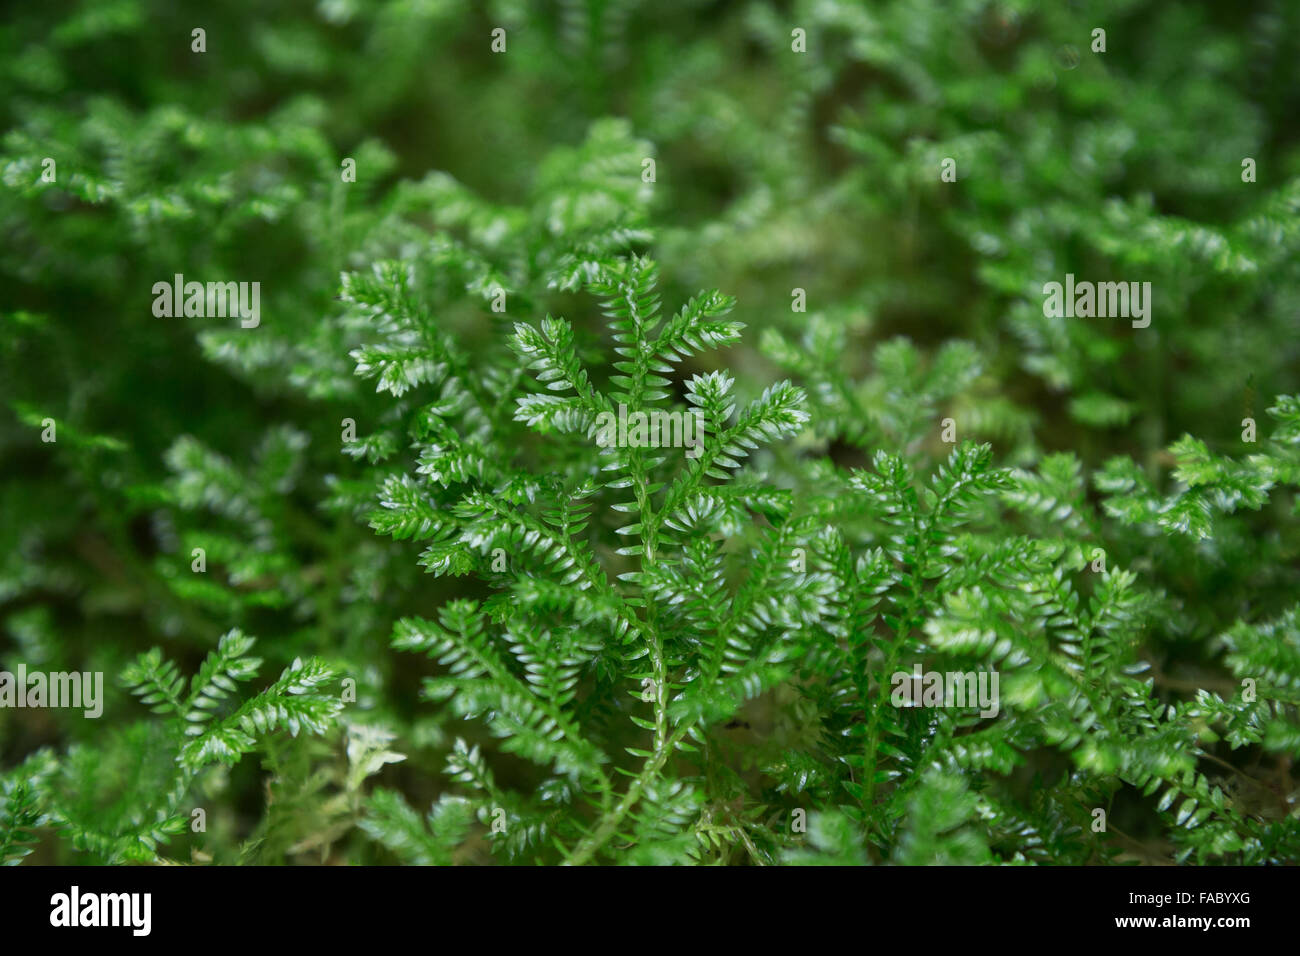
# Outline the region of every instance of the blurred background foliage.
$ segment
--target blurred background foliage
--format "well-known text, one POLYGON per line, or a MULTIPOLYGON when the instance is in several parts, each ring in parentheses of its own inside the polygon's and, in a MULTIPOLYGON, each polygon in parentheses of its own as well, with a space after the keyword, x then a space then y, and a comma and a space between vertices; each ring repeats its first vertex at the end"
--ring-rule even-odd
MULTIPOLYGON (((747 337, 722 359, 749 397, 785 373, 809 389, 815 418, 801 445, 860 467, 881 447, 922 465, 944 455, 938 421, 952 416, 962 437, 991 442, 1001 464, 1030 467, 1050 452, 1073 452, 1088 474, 1126 454, 1158 488, 1171 486, 1169 445, 1189 431, 1219 454, 1243 455, 1242 419, 1261 422, 1275 395, 1300 391, 1300 83, 1300 6, 1289 2, 866 0, 488 0, 230 0, 217 5, 128 0, 13 5, 0 34, 0 668, 119 671, 155 644, 190 675, 228 629, 242 627, 275 670, 311 654, 358 681, 351 729, 305 743, 269 742, 264 758, 196 777, 195 802, 209 808, 208 835, 174 835, 166 853, 178 859, 388 861, 357 829, 365 777, 377 772, 419 806, 437 798, 448 741, 441 712, 417 701, 417 678, 386 647, 396 617, 432 613, 459 588, 422 575, 410 546, 375 536, 356 501, 372 492, 365 455, 339 453, 344 418, 371 435, 389 408, 348 358, 366 337, 339 302, 340 274, 385 258, 423 257, 441 270, 438 322, 471 355, 505 325, 485 294, 498 281, 511 289, 510 321, 564 313, 580 327, 596 307, 545 280, 608 231, 658 259, 666 303, 712 287, 736 297, 747 337), (178 272, 190 279, 262 282, 262 325, 253 332, 219 319, 153 316, 151 287, 178 272), (1152 282, 1152 324, 1043 317, 1041 286, 1070 272, 1082 279, 1152 282), (393 732, 407 760, 373 762, 393 732), (191 547, 207 549, 208 574, 190 573, 191 547), (57 421, 57 443, 39 441, 44 418, 57 421), (356 159, 356 183, 340 181, 343 158, 356 159), (495 27, 507 30, 507 52, 489 49, 495 27), (956 159, 957 182, 940 181, 943 159, 956 159), (806 30, 807 53, 791 51, 793 28, 806 30), (641 182, 642 159, 656 159, 656 182, 641 182), (192 52, 192 29, 206 30, 206 53, 192 52), (808 312, 791 311, 793 289, 805 290, 808 312), (1256 161, 1257 182, 1242 182, 1243 158, 1256 161), (1106 52, 1091 51, 1096 27, 1106 29, 1106 52), (42 181, 44 158, 56 160, 56 181, 42 181)), ((1225 530, 1215 546, 1115 529, 1110 553, 1168 595, 1170 610, 1142 648, 1177 692, 1223 676, 1211 639, 1238 619, 1276 618, 1295 600, 1297 537, 1281 505, 1267 505, 1225 530)), ((131 793, 164 786, 169 758, 136 702, 113 680, 103 718, 91 722, 70 711, 0 711, 0 769, 63 780, 62 820, 85 822, 86 839, 43 841, 38 862, 133 858, 119 838, 140 829, 131 793)), ((1144 839, 1152 819, 1135 808, 1132 835, 1144 839)))

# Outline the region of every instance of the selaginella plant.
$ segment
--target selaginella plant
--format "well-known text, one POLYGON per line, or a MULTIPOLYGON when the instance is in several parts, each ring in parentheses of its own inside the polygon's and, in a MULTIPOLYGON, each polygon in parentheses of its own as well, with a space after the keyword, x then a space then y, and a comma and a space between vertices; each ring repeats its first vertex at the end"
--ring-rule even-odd
MULTIPOLYGON (((1296 605, 1273 607, 1292 576, 1259 589, 1260 610, 1223 626, 1218 637, 1238 686, 1169 701, 1138 652, 1157 628, 1196 635, 1222 615, 1211 607, 1191 621, 1170 594, 1145 586, 1126 560, 1165 576, 1190 558, 1181 541, 1234 551, 1240 518, 1299 484, 1296 399, 1282 397, 1272 411, 1280 423, 1259 452, 1236 461, 1189 437, 1170 448, 1176 484, 1164 493, 1130 459, 1114 459, 1094 477, 1102 505, 1089 501, 1080 464, 1071 454, 1046 455, 1033 470, 998 467, 989 444, 926 442, 927 424, 909 408, 953 400, 978 378, 978 354, 955 343, 927 367, 900 342, 878 351, 879 380, 846 382, 831 361, 774 340, 768 352, 812 379, 822 420, 810 420, 808 396, 788 380, 743 397, 726 371, 680 372, 741 338, 731 297, 702 291, 670 316, 660 311, 655 264, 645 257, 570 254, 552 260, 551 284, 581 283, 608 319, 605 331, 557 318, 518 322, 471 355, 431 319, 441 259, 384 260, 343 280, 344 324, 366 340, 351 351, 358 373, 392 397, 382 433, 359 436, 350 451, 369 475, 337 491, 340 508, 367 508, 375 532, 421 543, 419 563, 459 592, 431 614, 398 619, 392 646, 433 658, 424 696, 468 723, 444 746, 448 785, 424 818, 400 790, 366 781, 405 754, 387 749, 394 734, 349 720, 347 769, 334 773, 329 752, 263 740, 281 804, 301 810, 315 832, 297 832, 276 807, 240 855, 332 845, 355 827, 403 861, 863 863, 1091 862, 1149 850, 1115 841, 1117 802, 1148 799, 1179 859, 1284 863, 1300 850, 1288 758, 1296 744, 1296 605), (896 677, 925 671, 999 676, 1001 692, 987 709, 935 707, 915 685, 900 702, 896 677), (869 447, 874 430, 907 449, 843 466, 824 453, 824 441, 869 447), (1218 756, 1219 745, 1258 753, 1249 773, 1218 756), (872 401, 867 422, 852 413, 872 401)), ((4 853, 17 862, 35 829, 54 825, 103 860, 155 859, 158 843, 184 830, 194 794, 221 792, 221 779, 195 773, 236 762, 269 730, 324 732, 343 709, 327 664, 295 661, 266 692, 231 702, 230 695, 256 672, 250 637, 226 634, 186 687, 175 667, 153 650, 126 667, 122 680, 161 716, 58 759, 42 751, 5 777, 4 853)), ((181 442, 170 455, 179 474, 166 495, 247 519, 258 512, 221 465, 181 442)), ((282 435, 264 454, 270 474, 292 473, 293 441, 282 435)), ((1284 557, 1294 528, 1267 551, 1284 557)))
MULTIPOLYGON (((707 801, 708 729, 789 674, 790 641, 817 611, 800 606, 798 580, 785 557, 790 494, 741 472, 741 461, 763 445, 797 432, 806 419, 801 391, 783 381, 738 409, 733 378, 722 371, 692 376, 676 397, 670 375, 684 357, 737 340, 742 324, 727 318, 735 302, 714 291, 695 296, 669 319, 661 315, 653 263, 635 257, 596 265, 586 287, 602 301, 618 359, 603 387, 583 365, 572 324, 560 317, 516 326, 511 342, 519 372, 506 386, 483 391, 444 366, 438 401, 417 411, 423 437, 416 469, 388 477, 372 526, 384 533, 430 541, 420 560, 433 574, 480 574, 495 594, 449 602, 435 620, 404 618, 396 626, 394 646, 431 655, 449 672, 425 683, 426 694, 464 717, 483 716, 503 748, 540 768, 534 796, 505 791, 495 781, 477 748, 458 740, 448 762, 451 773, 473 793, 481 818, 493 825, 508 856, 583 862, 603 857, 611 843, 635 846, 635 860, 680 860, 711 840, 747 841, 740 819, 728 814, 697 830, 693 825, 707 801), (762 523, 743 582, 734 592, 725 566, 755 521, 762 523), (675 757, 700 757, 693 774, 675 768, 675 757)), ((394 812, 394 795, 385 795, 368 827, 395 850, 408 846, 407 814, 394 812)), ((435 828, 422 839, 436 844, 454 832, 435 828)))
MULTIPOLYGON (((1078 464, 1070 455, 1049 456, 1035 473, 995 467, 989 445, 957 444, 924 481, 904 456, 878 451, 870 468, 841 468, 814 454, 786 467, 784 487, 754 469, 774 462, 770 449, 804 431, 806 396, 787 380, 742 405, 724 371, 673 379, 684 356, 737 341, 731 298, 705 291, 670 317, 660 314, 653 264, 635 256, 589 266, 587 288, 601 302, 615 359, 606 375, 583 361, 576 327, 562 317, 515 325, 508 373, 484 389, 450 353, 429 371, 430 403, 405 405, 416 461, 386 476, 372 528, 426 543, 419 560, 433 575, 462 577, 477 594, 448 601, 435 616, 400 619, 392 644, 436 661, 424 695, 488 729, 487 741, 454 740, 446 767, 459 792, 442 796, 425 824, 398 792, 377 791, 364 829, 406 861, 453 861, 476 817, 499 859, 520 862, 1085 862, 1115 858, 1121 848, 1095 835, 1120 790, 1157 794, 1183 856, 1277 861, 1297 852, 1296 818, 1288 813, 1251 814, 1197 768, 1218 736, 1281 754, 1294 744, 1295 695, 1255 629, 1241 623, 1228 634, 1234 672, 1258 674, 1256 693, 1160 701, 1137 653, 1142 634, 1170 613, 1134 572, 1105 559, 1102 517, 1087 501, 1078 464), (901 706, 890 682, 924 663, 924 671, 998 674, 1001 706, 989 711, 901 706), (1060 752, 1062 778, 1048 789, 1022 776, 1030 752, 1060 752), (670 442, 669 423, 699 413, 700 443, 670 442), (532 765, 507 786, 492 768, 506 754, 532 765), (621 415, 630 424, 615 442, 604 428, 621 415)), ((1131 523, 1152 516, 1186 531, 1175 515, 1258 505, 1262 476, 1294 478, 1290 400, 1273 451, 1242 466, 1216 460, 1190 439, 1174 447, 1188 491, 1161 503, 1124 484, 1133 467, 1117 460, 1098 479, 1109 513, 1131 523)), ((382 315, 390 336, 413 342, 422 327, 418 271, 385 264, 345 283, 354 306, 382 315)))
POLYGON ((1014 0, 811 0, 672 7, 642 2, 319 4, 307 12, 242 0, 205 12, 209 51, 194 53, 184 15, 162 0, 117 0, 111 7, 27 5, 0 36, 0 459, 0 667, 104 673, 103 713, 0 707, 0 862, 821 863, 1296 862, 1300 675, 1294 316, 1297 302, 1296 8, 1264 2, 1241 11, 1148 0, 1041 6, 1014 0), (1069 274, 1153 281, 1156 307, 1149 328, 1047 315, 1038 291, 1069 274), (152 314, 148 290, 178 273, 197 280, 262 280, 263 322, 253 330, 206 316, 152 314), (988 706, 933 706, 927 675, 957 673, 998 692, 988 706), (509 54, 486 49, 485 15, 509 30, 509 54))

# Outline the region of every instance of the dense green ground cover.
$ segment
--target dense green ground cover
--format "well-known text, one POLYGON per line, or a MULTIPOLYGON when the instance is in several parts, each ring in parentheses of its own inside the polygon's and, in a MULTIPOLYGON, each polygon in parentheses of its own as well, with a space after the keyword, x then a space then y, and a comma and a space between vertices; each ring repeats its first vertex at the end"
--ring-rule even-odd
POLYGON ((1300 8, 1282 1, 1049 3, 924 0, 771 2, 235 0, 217 5, 101 0, 21 6, 0 29, 0 672, 103 673, 102 714, 0 704, 0 862, 517 863, 545 862, 1254 863, 1299 861, 1300 487, 1300 8), (914 669, 998 674, 999 709, 894 706, 890 675, 914 669), (596 442, 601 416, 620 407, 702 416, 706 438, 692 452, 596 442), (1049 313, 1044 285, 1078 281, 1150 283, 1148 320, 1049 313), (259 283, 257 324, 156 302, 178 274, 186 281, 259 283))

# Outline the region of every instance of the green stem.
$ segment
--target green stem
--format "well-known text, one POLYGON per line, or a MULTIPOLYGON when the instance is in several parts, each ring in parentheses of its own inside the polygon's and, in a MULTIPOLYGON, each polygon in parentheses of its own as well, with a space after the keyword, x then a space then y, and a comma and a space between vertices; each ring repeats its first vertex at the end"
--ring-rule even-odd
POLYGON ((618 826, 639 800, 646 786, 660 771, 678 742, 683 738, 693 724, 688 722, 683 724, 655 750, 613 811, 605 814, 596 827, 575 849, 565 864, 570 866, 583 865, 616 833, 618 826))

